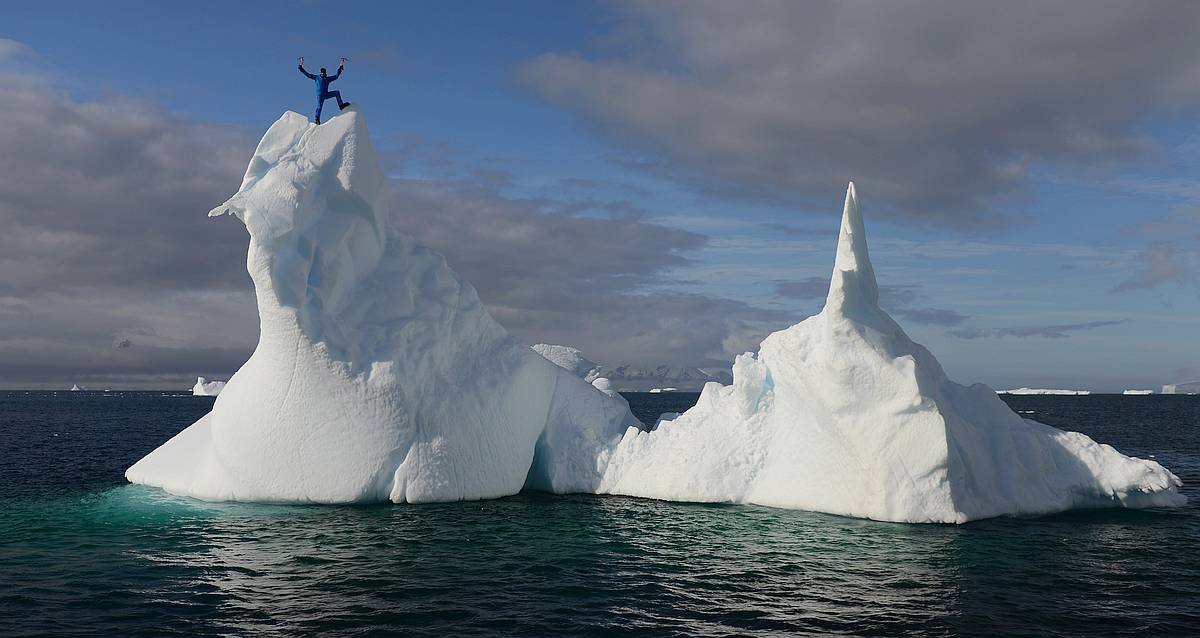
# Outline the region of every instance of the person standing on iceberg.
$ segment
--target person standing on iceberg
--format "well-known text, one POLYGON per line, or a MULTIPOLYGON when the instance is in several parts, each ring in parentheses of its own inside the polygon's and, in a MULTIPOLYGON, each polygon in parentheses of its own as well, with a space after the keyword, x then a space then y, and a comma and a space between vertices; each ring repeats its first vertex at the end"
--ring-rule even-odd
POLYGON ((324 102, 328 99, 332 98, 336 99, 340 110, 350 106, 350 102, 344 102, 339 91, 328 91, 329 84, 338 79, 344 67, 344 61, 340 63, 337 72, 334 76, 329 77, 325 68, 320 68, 318 75, 311 74, 304 69, 302 57, 298 68, 303 75, 315 81, 317 98, 317 103, 314 116, 315 124, 321 124, 321 115, 324 102))

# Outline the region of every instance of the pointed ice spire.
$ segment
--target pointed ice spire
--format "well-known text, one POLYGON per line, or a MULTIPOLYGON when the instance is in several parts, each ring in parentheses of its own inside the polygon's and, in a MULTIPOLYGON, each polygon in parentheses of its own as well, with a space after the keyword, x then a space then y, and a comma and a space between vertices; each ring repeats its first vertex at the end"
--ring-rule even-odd
POLYGON ((854 184, 850 181, 847 191, 837 250, 835 265, 825 307, 827 313, 845 314, 848 306, 878 307, 878 289, 875 276, 869 257, 864 227, 856 196, 854 184))

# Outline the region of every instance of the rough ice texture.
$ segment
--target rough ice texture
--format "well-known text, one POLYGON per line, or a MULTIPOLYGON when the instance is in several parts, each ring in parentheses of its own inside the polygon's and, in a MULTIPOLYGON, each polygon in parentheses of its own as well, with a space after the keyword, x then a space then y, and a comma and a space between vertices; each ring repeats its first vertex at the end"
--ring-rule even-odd
POLYGON ((198 377, 196 383, 192 389, 193 396, 218 396, 221 391, 225 386, 227 382, 219 381, 209 381, 204 377, 198 377))
POLYGON ((590 383, 599 377, 599 365, 594 362, 583 357, 581 351, 573 347, 549 344, 534 344, 532 349, 545 358, 553 363, 590 383))
POLYGON ((627 428, 638 424, 622 397, 608 395, 514 340, 484 309, 474 289, 448 268, 443 257, 394 230, 388 222, 386 180, 374 155, 363 116, 353 106, 318 127, 299 114, 287 112, 267 131, 251 160, 239 192, 210 215, 233 214, 245 224, 250 234, 247 265, 255 286, 261 325, 257 349, 219 394, 212 411, 127 470, 128 480, 208 500, 335 503, 373 501, 415 502, 489 498, 513 494, 525 487, 561 492, 596 491, 608 452, 627 428))
POLYGON ((735 360, 732 385, 706 384, 696 406, 679 416, 665 415, 651 432, 629 429, 608 463, 600 491, 670 500, 751 503, 892 521, 957 523, 994 516, 1044 514, 1074 508, 1176 506, 1185 503, 1177 477, 1154 461, 1130 458, 1079 433, 1065 432, 1018 416, 985 385, 965 387, 949 381, 932 353, 912 341, 878 305, 878 287, 868 254, 863 223, 852 184, 848 189, 830 289, 823 312, 765 338, 758 353, 746 353, 735 360))

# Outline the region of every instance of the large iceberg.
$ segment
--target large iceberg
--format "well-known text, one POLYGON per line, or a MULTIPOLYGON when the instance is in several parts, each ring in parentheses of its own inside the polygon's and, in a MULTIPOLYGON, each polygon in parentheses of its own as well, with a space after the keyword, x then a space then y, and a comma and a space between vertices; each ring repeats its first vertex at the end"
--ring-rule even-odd
POLYGON ((1065 432, 1018 416, 985 385, 966 387, 950 382, 932 353, 912 341, 879 305, 877 283, 869 257, 863 223, 852 183, 847 192, 831 285, 823 312, 765 338, 758 353, 736 357, 732 385, 706 384, 696 406, 679 416, 666 415, 652 432, 630 429, 608 461, 601 492, 682 501, 752 503, 892 521, 958 523, 992 516, 1045 514, 1074 508, 1178 506, 1184 503, 1179 479, 1156 462, 1126 456, 1079 433, 1065 432))
POLYGON ((374 501, 416 502, 487 498, 515 494, 525 486, 557 492, 596 491, 607 454, 626 429, 639 424, 621 397, 607 394, 543 358, 510 336, 484 309, 474 289, 448 267, 443 257, 394 230, 388 222, 386 181, 373 152, 363 116, 353 106, 318 127, 297 113, 287 112, 265 134, 251 160, 239 192, 209 215, 235 214, 250 233, 247 266, 255 286, 261 325, 257 349, 220 392, 211 412, 126 470, 127 479, 178 494, 213 500, 332 503, 374 501))

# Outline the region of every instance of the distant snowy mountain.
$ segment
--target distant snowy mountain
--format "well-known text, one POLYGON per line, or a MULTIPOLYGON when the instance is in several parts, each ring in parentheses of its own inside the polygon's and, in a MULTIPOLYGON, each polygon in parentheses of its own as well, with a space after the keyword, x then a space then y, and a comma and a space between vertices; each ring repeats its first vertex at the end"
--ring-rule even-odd
POLYGON ((680 391, 700 391, 706 383, 713 381, 726 385, 731 384, 733 380, 730 367, 693 367, 668 365, 664 364, 651 367, 626 364, 612 367, 601 366, 599 376, 608 378, 618 390, 625 391, 645 392, 653 389, 670 388, 680 391))
POLYGON ((1023 395, 1090 395, 1090 390, 1052 389, 1047 389, 1023 387, 1021 388, 1006 390, 997 390, 996 394, 1023 395))
POLYGON ((619 391, 645 392, 654 390, 663 391, 700 391, 705 383, 714 381, 727 385, 732 383, 731 366, 719 367, 697 367, 662 364, 654 366, 640 366, 629 364, 610 366, 599 364, 584 357, 578 349, 569 346, 548 344, 536 344, 531 347, 545 358, 590 383, 598 379, 608 379, 611 387, 619 391))

